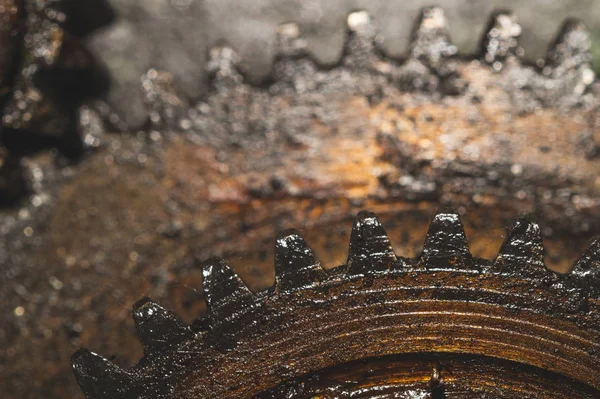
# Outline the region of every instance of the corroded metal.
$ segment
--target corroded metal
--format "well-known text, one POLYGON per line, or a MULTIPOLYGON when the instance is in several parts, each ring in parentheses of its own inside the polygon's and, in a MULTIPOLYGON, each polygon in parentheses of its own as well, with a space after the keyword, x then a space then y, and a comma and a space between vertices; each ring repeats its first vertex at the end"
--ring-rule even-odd
MULTIPOLYGON (((438 9, 428 11, 427 27, 416 26, 417 43, 403 61, 387 58, 380 50, 380 38, 366 13, 351 18, 343 60, 325 71, 311 57, 301 30, 290 26, 279 29, 279 51, 270 82, 259 86, 249 84, 239 64, 245 61, 227 46, 209 52, 209 92, 195 104, 180 93, 168 72, 150 69, 141 80, 150 121, 145 132, 107 136, 96 130, 98 110, 109 127, 115 120, 102 104, 82 109, 79 116, 86 143, 95 149, 77 165, 60 166, 63 160, 45 152, 25 160, 33 192, 22 205, 1 215, 0 263, 4 265, 0 305, 8 321, 0 327, 0 356, 10 365, 1 384, 7 396, 73 397, 79 392, 66 365, 75 347, 84 346, 111 357, 115 354, 115 389, 127 389, 141 374, 121 371, 136 363, 142 353, 169 352, 203 329, 206 318, 187 326, 152 301, 139 302, 130 319, 130 303, 149 295, 189 322, 205 309, 204 295, 212 305, 211 321, 223 333, 208 340, 225 351, 237 347, 238 327, 250 314, 232 311, 256 303, 252 314, 269 316, 234 272, 217 261, 204 279, 205 291, 199 289, 204 274, 192 264, 216 255, 228 257, 237 274, 254 290, 271 286, 274 273, 270 259, 277 257, 277 286, 286 294, 300 278, 308 286, 311 279, 359 294, 366 291, 341 274, 369 283, 369 273, 377 271, 374 281, 385 290, 407 286, 412 275, 418 284, 436 284, 436 290, 424 294, 443 302, 446 282, 470 286, 461 276, 505 290, 538 280, 541 262, 541 236, 548 244, 544 259, 556 270, 567 271, 588 237, 600 231, 598 183, 598 82, 590 79, 586 44, 579 26, 566 39, 540 69, 521 62, 519 52, 508 45, 508 57, 491 45, 492 64, 484 53, 466 58, 453 57, 448 36, 437 37, 431 30, 447 33, 438 9), (426 249, 419 257, 427 222, 441 205, 452 205, 465 217, 470 251, 466 250, 457 217, 440 216, 432 226, 426 249), (542 221, 538 229, 530 218, 522 218, 493 266, 476 258, 495 258, 507 226, 523 211, 542 221), (285 231, 278 242, 294 244, 294 252, 268 245, 278 231, 297 226, 317 256, 305 258, 298 232, 285 231), (353 215, 361 209, 375 210, 390 233, 388 239, 373 214, 365 213, 356 222, 349 254, 347 242, 353 215), (347 262, 331 276, 319 269, 347 262), (133 338, 134 319, 143 341, 142 347, 133 338), (437 270, 450 260, 458 273, 437 270), (152 335, 152 331, 173 331, 166 340, 152 335), (561 55, 565 50, 578 55, 573 62, 561 55), (144 317, 147 313, 158 314, 158 325, 144 317), (523 272, 519 264, 531 264, 530 273, 523 272), (522 241, 536 243, 529 246, 512 245, 522 241), (302 260, 302 271, 293 269, 302 260)), ((534 296, 576 310, 594 296, 585 291, 586 279, 571 278, 574 289, 563 295, 534 296)), ((428 362, 425 382, 437 389, 452 378, 443 366, 434 374, 428 362)), ((594 275, 595 247, 590 248, 573 275, 594 275)), ((88 374, 108 363, 93 357, 88 374)), ((566 386, 581 386, 570 377, 562 378, 566 386)), ((522 372, 537 376, 539 367, 534 365, 522 372)), ((144 376, 173 370, 156 367, 144 376)), ((474 302, 467 294, 451 300, 474 302)), ((525 303, 506 302, 513 311, 525 303)), ((327 304, 325 293, 314 288, 317 295, 327 304)), ((275 306, 284 306, 277 293, 275 288, 275 306)), ((518 298, 520 287, 508 292, 518 298)), ((248 319, 249 335, 255 319, 248 319)), ((549 314, 562 320, 563 312, 549 314)))

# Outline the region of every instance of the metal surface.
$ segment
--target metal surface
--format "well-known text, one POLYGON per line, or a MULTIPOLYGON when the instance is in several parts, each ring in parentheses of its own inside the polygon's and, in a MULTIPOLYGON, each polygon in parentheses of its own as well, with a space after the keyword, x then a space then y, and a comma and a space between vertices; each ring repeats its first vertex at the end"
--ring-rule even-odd
MULTIPOLYGON (((273 284, 271 240, 281 229, 299 227, 327 269, 344 263, 351 218, 361 209, 371 209, 380 214, 398 254, 411 258, 419 255, 428 220, 441 205, 452 205, 465 217, 471 252, 477 257, 494 257, 508 227, 519 213, 530 212, 540 220, 547 247, 546 260, 554 270, 568 271, 591 237, 600 230, 598 184, 598 83, 590 78, 590 42, 578 24, 570 24, 541 69, 521 62, 516 39, 520 36, 511 16, 491 21, 478 56, 457 58, 442 14, 434 8, 420 28, 409 58, 398 62, 380 52, 381 37, 367 14, 359 12, 349 17, 342 60, 325 70, 314 61, 302 28, 291 23, 279 27, 274 40, 277 55, 269 83, 253 84, 242 74, 244 59, 224 45, 208 53, 208 90, 197 103, 180 90, 176 71, 145 70, 142 82, 144 113, 151 120, 142 132, 105 133, 121 123, 102 102, 76 108, 82 139, 90 151, 76 164, 57 153, 45 151, 22 160, 31 195, 0 215, 1 311, 7 321, 0 326, 1 390, 9 396, 60 398, 82 397, 67 364, 75 348, 83 346, 110 357, 124 370, 137 363, 144 350, 160 347, 160 339, 140 346, 133 336, 132 303, 149 295, 191 323, 205 308, 201 287, 202 271, 193 264, 215 255, 225 255, 245 281, 256 291, 273 284)), ((477 276, 476 281, 509 289, 505 284, 531 284, 530 278, 507 270, 477 276)), ((584 302, 593 295, 567 287, 569 296, 556 296, 551 286, 547 303, 584 302)), ((444 235, 425 251, 427 262, 436 262, 435 249, 446 252, 444 235)), ((402 282, 401 269, 380 280, 386 290, 402 282)), ((548 380, 536 364, 522 372, 548 380)), ((169 316, 169 331, 190 331, 169 316)), ((566 373, 565 386, 580 378, 579 370, 566 373)), ((560 311, 549 307, 549 319, 569 318, 560 311)), ((489 366, 498 370, 512 363, 498 363, 489 366)), ((329 277, 343 285, 353 282, 329 277)), ((423 283, 434 277, 424 272, 423 283)), ((540 264, 538 243, 535 263, 540 264)))
MULTIPOLYGON (((139 88, 139 76, 151 68, 168 70, 188 98, 195 100, 206 94, 206 76, 203 67, 206 55, 212 46, 225 43, 239 53, 243 62, 242 68, 247 79, 254 83, 268 81, 277 52, 274 32, 281 23, 296 22, 305 35, 311 55, 321 66, 330 67, 339 63, 342 56, 346 32, 346 19, 349 13, 358 10, 367 10, 380 25, 382 50, 390 57, 400 59, 405 58, 409 50, 412 28, 422 8, 435 5, 445 8, 449 22, 450 33, 460 55, 470 55, 478 50, 478 41, 485 30, 489 15, 498 10, 511 9, 522 23, 523 35, 522 45, 526 59, 532 63, 543 60, 546 50, 556 35, 561 23, 568 18, 583 19, 591 31, 596 43, 600 42, 600 8, 595 0, 566 0, 558 1, 536 0, 526 2, 515 0, 439 0, 433 3, 425 0, 401 1, 359 0, 308 0, 302 1, 258 0, 243 2, 232 0, 196 0, 174 1, 148 0, 141 2, 126 0, 111 0, 112 4, 122 18, 106 30, 99 32, 90 38, 90 45, 98 56, 106 62, 115 82, 109 95, 109 101, 124 123, 132 129, 142 125, 147 119, 142 92, 139 88)), ((600 46, 596 44, 593 48, 596 60, 600 60, 600 46)))
MULTIPOLYGON (((458 397, 533 398, 594 398, 600 394, 600 380, 596 372, 600 367, 597 275, 600 264, 600 241, 594 242, 569 275, 559 275, 544 267, 540 228, 527 220, 519 220, 509 233, 494 263, 472 258, 458 214, 438 212, 431 224, 419 259, 396 258, 388 238, 376 216, 365 211, 357 216, 351 236, 347 263, 325 272, 304 240, 294 230, 279 234, 275 248, 276 285, 254 295, 222 259, 203 264, 204 290, 210 311, 188 327, 154 302, 145 299, 134 307, 134 318, 145 356, 138 365, 125 371, 90 351, 80 350, 73 357, 73 367, 79 383, 88 398, 191 398, 302 397, 322 391, 325 397, 428 397, 458 397), (363 386, 345 378, 336 384, 322 370, 337 366, 366 377, 374 374, 372 366, 366 372, 359 361, 376 362, 383 356, 416 353, 456 354, 441 356, 435 362, 424 356, 405 361, 403 374, 391 367, 363 386), (434 370, 442 359, 449 359, 457 373, 442 382, 422 370, 434 370)), ((402 367, 402 361, 391 364, 402 367)))

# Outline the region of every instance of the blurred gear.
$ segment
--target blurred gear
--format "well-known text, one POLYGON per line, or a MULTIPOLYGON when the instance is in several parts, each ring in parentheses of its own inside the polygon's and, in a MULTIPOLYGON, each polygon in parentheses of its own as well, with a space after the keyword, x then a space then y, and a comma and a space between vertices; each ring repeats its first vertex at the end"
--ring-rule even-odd
MULTIPOLYGON (((16 73, 8 91, 18 121, 29 110, 45 109, 46 88, 58 83, 71 88, 47 92, 78 94, 51 104, 35 140, 28 130, 8 127, 0 172, 0 184, 19 198, 22 186, 5 184, 25 174, 31 187, 26 199, 0 213, 0 311, 8 316, 0 327, 0 388, 7 396, 61 398, 81 396, 67 362, 74 348, 84 346, 107 355, 118 367, 86 351, 74 357, 79 383, 90 397, 228 396, 223 390, 250 396, 253 385, 265 397, 374 394, 372 386, 386 392, 390 372, 399 377, 399 386, 417 397, 441 397, 477 387, 510 397, 597 396, 596 363, 596 295, 585 291, 593 269, 562 277, 544 269, 539 234, 548 242, 547 264, 566 272, 584 240, 600 232, 598 83, 590 69, 590 39, 581 22, 567 22, 547 56, 534 65, 522 57, 532 34, 509 12, 494 13, 476 54, 464 57, 450 23, 461 9, 428 7, 417 18, 417 2, 395 2, 377 9, 378 19, 365 11, 348 12, 337 2, 288 2, 210 0, 202 10, 201 1, 111 1, 121 18, 86 38, 90 51, 109 67, 113 84, 105 101, 81 104, 78 80, 86 69, 46 66, 45 53, 57 64, 68 47, 66 36, 75 36, 74 55, 86 28, 99 28, 92 15, 108 18, 112 14, 90 11, 104 2, 63 1, 42 3, 73 19, 35 19, 60 41, 40 39, 36 48, 19 42, 14 51, 53 50, 33 57, 36 72, 25 79, 16 73), (352 238, 352 255, 346 266, 327 273, 315 267, 307 249, 290 261, 281 247, 303 248, 297 234, 286 232, 277 244, 277 287, 255 297, 231 276, 232 297, 218 297, 223 280, 216 275, 233 276, 219 260, 205 276, 192 263, 214 256, 225 256, 250 287, 271 286, 271 238, 278 230, 300 225, 323 265, 339 265, 346 258, 346 222, 361 209, 372 209, 382 217, 398 252, 418 256, 426 222, 440 205, 455 207, 470 225, 470 252, 458 228, 454 235, 434 233, 441 223, 457 224, 449 212, 437 217, 419 261, 398 259, 383 238, 363 244, 352 238), (137 305, 135 318, 147 357, 129 371, 142 354, 133 341, 129 305, 145 294, 171 307, 188 322, 206 306, 198 287, 203 279, 211 309, 207 317, 189 326, 146 299, 137 305), (92 151, 73 165, 51 151, 29 153, 47 145, 78 153, 82 142, 65 138, 56 126, 71 126, 74 119, 92 151), (499 236, 517 214, 531 212, 544 223, 543 231, 526 219, 520 219, 494 265, 471 257, 494 257, 499 236), (398 28, 413 32, 409 50, 389 53, 398 28), (437 328, 451 338, 437 337, 432 355, 416 344, 437 328), (395 320, 402 333, 385 336, 386 320, 395 320), (31 93, 33 101, 15 105, 14 93, 31 93), (270 352, 266 338, 291 338, 270 352), (360 364, 362 330, 367 334, 365 354, 370 359, 360 364), (307 323, 296 332, 288 309, 307 323), (268 370, 245 368, 245 362, 273 366, 268 370), (213 376, 193 376, 194 370, 215 370, 213 376), (106 135, 102 125, 128 133, 106 135), (421 314, 403 318, 413 304, 421 314), (309 338, 316 345, 300 354, 309 338), (419 337, 413 342, 401 341, 401 335, 419 337), (297 277, 285 265, 303 270, 297 277), (159 314, 157 325, 147 314, 159 314), (14 173, 23 163, 27 173, 14 173)), ((542 6, 534 18, 559 31, 556 17, 545 20, 542 6)), ((362 214, 357 223, 379 225, 373 216, 362 214)), ((24 26, 37 11, 19 13, 24 26)), ((468 29, 473 39, 486 19, 468 29)), ((581 259, 597 259, 594 245, 581 259)), ((484 2, 468 2, 475 11, 484 2)))
MULTIPOLYGON (((108 77, 85 48, 79 37, 112 20, 108 13, 85 17, 83 13, 88 12, 71 0, 25 0, 16 2, 6 1, 0 16, 9 23, 3 25, 0 40, 4 43, 0 61, 0 104, 2 118, 0 122, 0 141, 15 158, 37 151, 43 148, 56 147, 69 157, 78 157, 84 149, 77 126, 77 107, 87 98, 99 95, 108 87, 108 77), (94 20, 89 26, 82 26, 86 20, 94 20)), ((88 2, 92 10, 98 10, 99 0, 88 2)), ((17 186, 25 184, 21 179, 12 183, 17 186)), ((7 197, 11 194, 1 191, 0 197, 7 197)))

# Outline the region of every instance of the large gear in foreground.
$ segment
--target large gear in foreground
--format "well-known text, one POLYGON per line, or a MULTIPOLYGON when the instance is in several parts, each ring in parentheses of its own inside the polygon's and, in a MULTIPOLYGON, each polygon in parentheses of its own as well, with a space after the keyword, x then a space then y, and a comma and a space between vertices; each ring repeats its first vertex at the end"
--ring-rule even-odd
POLYGON ((545 268, 540 227, 525 217, 518 220, 506 237, 495 262, 472 258, 459 216, 451 212, 439 212, 432 221, 419 259, 398 258, 376 215, 362 211, 353 224, 347 263, 331 270, 324 270, 300 235, 295 230, 285 231, 277 237, 275 261, 276 281, 274 287, 254 295, 223 260, 216 259, 203 264, 204 289, 209 308, 208 313, 189 326, 148 298, 135 305, 134 318, 145 356, 134 369, 124 370, 88 350, 79 350, 71 359, 78 382, 89 399, 143 398, 362 397, 442 398, 446 397, 543 398, 597 398, 600 393, 600 323, 598 285, 600 258, 600 241, 595 240, 570 273, 562 276, 545 268))
MULTIPOLYGON (((286 24, 278 29, 280 47, 270 83, 257 86, 244 74, 244 52, 221 47, 210 52, 208 92, 195 106, 178 92, 175 71, 150 70, 142 80, 151 123, 143 133, 114 135, 93 133, 94 107, 81 110, 85 141, 95 147, 76 165, 54 165, 54 155, 42 153, 23 160, 25 169, 32 172, 33 195, 20 208, 8 211, 0 220, 1 312, 6 316, 0 330, 1 390, 7 397, 81 397, 67 360, 78 346, 90 347, 126 369, 141 357, 141 347, 131 344, 129 304, 148 294, 189 322, 204 305, 199 288, 202 271, 192 267, 192 259, 225 256, 249 287, 265 287, 273 270, 264 260, 270 258, 273 230, 299 225, 323 265, 342 263, 346 256, 345 221, 363 207, 378 211, 399 253, 416 256, 421 248, 424 222, 440 204, 452 205, 469 220, 470 252, 484 258, 495 257, 497 236, 516 214, 530 211, 543 221, 548 265, 562 266, 585 238, 600 231, 598 96, 600 88, 590 69, 590 42, 581 24, 568 24, 541 68, 522 61, 518 26, 510 15, 496 15, 485 35, 482 54, 458 58, 441 9, 427 9, 415 28, 415 44, 405 58, 397 61, 381 53, 380 37, 365 11, 348 15, 348 35, 340 62, 326 70, 316 64, 303 25, 286 24), (553 252, 552 244, 560 242, 561 250, 553 252)), ((421 354, 426 377, 418 377, 427 385, 448 385, 460 369, 455 358, 421 354)), ((352 363, 307 375, 297 383, 339 380, 340 369, 361 370, 352 363)), ((392 360, 399 371, 404 360, 376 357, 365 366, 370 374, 392 360)), ((487 364, 493 370, 518 370, 523 377, 538 369, 514 368, 514 362, 487 364)), ((471 368, 480 367, 470 354, 471 368)))

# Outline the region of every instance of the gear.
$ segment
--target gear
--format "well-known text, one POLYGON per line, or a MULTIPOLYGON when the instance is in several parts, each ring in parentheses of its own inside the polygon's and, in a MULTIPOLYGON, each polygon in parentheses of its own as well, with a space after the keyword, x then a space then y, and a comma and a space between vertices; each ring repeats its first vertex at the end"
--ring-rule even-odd
MULTIPOLYGON (((143 106, 143 97, 139 95, 139 77, 151 68, 169 71, 188 98, 195 100, 205 95, 205 76, 203 66, 211 45, 225 41, 240 53, 245 78, 254 84, 267 82, 271 76, 272 62, 277 57, 276 42, 272 34, 279 24, 294 21, 305 34, 312 58, 321 66, 330 67, 339 64, 345 39, 344 21, 349 13, 363 7, 380 22, 381 35, 378 48, 392 58, 404 58, 408 52, 411 30, 423 4, 374 0, 368 2, 341 0, 278 1, 261 0, 245 3, 228 0, 198 0, 133 3, 127 0, 113 0, 112 4, 123 18, 90 41, 91 48, 107 64, 116 83, 111 90, 108 101, 131 130, 143 125, 148 116, 143 106)), ((451 49, 468 55, 476 48, 478 35, 485 27, 485 18, 497 7, 513 9, 523 23, 524 40, 520 45, 521 57, 527 49, 527 62, 543 61, 544 51, 565 15, 584 19, 593 31, 598 31, 598 25, 592 9, 574 0, 565 1, 559 4, 538 0, 528 2, 488 0, 476 3, 458 0, 441 0, 437 4, 449 11, 450 31, 456 43, 451 49)), ((502 34, 514 34, 504 30, 502 34)))
MULTIPOLYGON (((474 102, 481 101, 491 82, 481 76, 480 71, 457 56, 457 46, 450 41, 448 22, 441 7, 423 9, 414 29, 409 55, 403 63, 386 57, 381 48, 382 39, 374 22, 366 12, 354 12, 348 18, 349 34, 341 64, 330 73, 319 73, 319 68, 312 58, 308 43, 292 23, 279 28, 275 47, 279 52, 273 68, 274 83, 266 91, 244 83, 242 60, 228 46, 211 50, 207 70, 212 77, 209 96, 195 108, 190 107, 189 94, 178 91, 178 81, 168 72, 152 69, 144 74, 142 84, 149 127, 162 130, 173 129, 191 130, 198 142, 216 144, 219 149, 234 146, 256 145, 257 136, 274 136, 275 129, 287 136, 291 126, 269 114, 272 107, 282 108, 290 94, 304 95, 310 104, 310 94, 354 90, 363 93, 371 104, 377 103, 393 89, 423 94, 425 104, 449 96, 463 95, 474 102), (348 74, 358 79, 353 88, 347 81, 348 74), (229 112, 227 105, 232 101, 237 102, 236 111, 229 112), (213 112, 206 112, 207 107, 219 107, 213 112)), ((58 146, 74 157, 84 148, 76 126, 80 104, 83 99, 99 92, 104 85, 101 73, 90 54, 80 46, 78 38, 67 30, 83 35, 84 24, 71 22, 89 19, 74 2, 65 0, 54 2, 28 0, 20 9, 25 21, 22 31, 37 40, 24 40, 21 49, 23 62, 15 79, 5 110, 2 141, 15 162, 3 162, 12 167, 0 175, 17 178, 24 175, 19 169, 18 158, 25 152, 48 146, 58 146), (92 87, 81 82, 96 82, 92 87), (65 100, 65 93, 73 97, 65 100)), ((492 78, 510 100, 513 112, 528 114, 551 108, 574 113, 584 109, 583 115, 569 118, 576 121, 589 118, 590 110, 598 106, 594 73, 591 67, 591 40, 582 22, 567 21, 546 58, 535 68, 521 62, 523 51, 518 41, 522 29, 511 12, 502 11, 494 14, 484 35, 480 52, 473 60, 489 64, 494 72, 502 71, 506 79, 492 78)), ((380 177, 390 191, 402 191, 407 185, 415 188, 414 197, 432 197, 436 195, 436 183, 426 176, 414 176, 411 172, 410 181, 392 174, 380 177)), ((588 129, 578 143, 589 157, 595 157, 599 147, 595 132, 588 129)), ((2 184, 14 187, 10 198, 19 198, 25 193, 23 180, 2 184)), ((110 16, 102 16, 89 25, 87 33, 110 21, 110 16)), ((124 126, 113 113, 108 124, 124 126)), ((150 13, 141 22, 160 17, 150 13)), ((319 122, 327 123, 326 116, 317 114, 319 122)), ((289 137, 291 141, 303 141, 298 137, 289 137)), ((99 7, 102 2, 97 0, 92 3, 99 7)), ((11 31, 19 27, 14 22, 11 31)))
POLYGON ((71 358, 77 379, 88 399, 145 398, 344 397, 412 397, 411 392, 425 391, 433 397, 442 390, 451 398, 457 392, 466 397, 539 398, 592 398, 600 395, 600 315, 598 311, 598 273, 600 269, 600 239, 594 242, 569 275, 559 275, 545 268, 540 227, 526 218, 519 219, 507 236, 495 262, 472 258, 458 214, 439 212, 432 221, 419 259, 397 258, 381 223, 373 213, 361 212, 353 226, 347 263, 331 270, 324 270, 298 232, 291 230, 280 234, 276 241, 275 268, 277 281, 272 288, 254 295, 223 260, 217 259, 203 264, 203 285, 210 312, 187 327, 171 313, 147 298, 135 305, 134 318, 145 356, 135 368, 125 371, 90 351, 80 350, 71 358), (456 370, 442 381, 439 363, 456 370), (355 372, 358 377, 335 382, 335 375, 355 372), (507 368, 513 371, 499 376, 493 373, 507 368), (330 369, 342 365, 342 371, 330 369))
MULTIPOLYGON (((139 77, 151 69, 168 72, 178 88, 178 98, 187 105, 188 100, 202 98, 205 93, 204 74, 205 53, 210 53, 209 65, 214 64, 219 52, 199 50, 211 36, 212 42, 223 43, 222 37, 208 34, 203 24, 198 23, 206 13, 216 12, 215 18, 224 17, 219 14, 220 7, 205 7, 200 0, 180 5, 155 7, 150 4, 140 10, 126 2, 116 2, 117 9, 128 18, 112 27, 107 33, 93 38, 91 46, 107 63, 119 85, 110 93, 108 101, 116 111, 112 116, 125 129, 135 128, 154 118, 152 106, 148 107, 147 80, 139 95, 139 77), (151 44, 159 48, 154 55, 145 50, 151 44), (136 54, 130 64, 122 61, 130 53, 136 54), (130 76, 132 67, 139 73, 130 76), (115 39, 122 43, 114 47, 115 39)), ((385 53, 383 38, 367 11, 351 12, 347 19, 350 37, 341 51, 341 64, 352 70, 368 69, 391 79, 392 83, 408 90, 418 89, 452 95, 464 93, 469 81, 461 78, 456 66, 462 58, 458 56, 458 47, 450 40, 450 27, 444 11, 437 6, 422 9, 412 32, 408 52, 401 56, 406 62, 401 66, 385 53)), ((531 112, 536 105, 561 105, 570 108, 580 103, 581 96, 594 81, 594 73, 591 67, 591 41, 582 22, 578 20, 567 20, 545 58, 540 58, 535 68, 520 64, 526 54, 519 42, 522 30, 515 15, 508 11, 498 11, 493 14, 476 55, 498 72, 509 62, 518 68, 511 68, 514 82, 508 81, 533 94, 525 96, 522 103, 535 101, 526 112, 531 112)), ((260 31, 248 26, 252 34, 259 35, 255 42, 264 44, 264 48, 255 49, 256 44, 242 46, 234 67, 241 82, 242 76, 253 85, 268 83, 273 70, 277 81, 277 61, 283 54, 292 55, 285 47, 290 38, 282 44, 281 36, 298 35, 304 18, 300 14, 298 24, 282 24, 292 29, 279 29, 280 37, 274 38, 272 34, 277 25, 270 19, 260 31)), ((296 37, 293 57, 311 59, 315 67, 337 65, 339 60, 324 62, 322 56, 317 56, 319 45, 307 39, 296 37)), ((286 10, 275 10, 271 19, 285 21, 286 10)), ((245 27, 249 21, 236 21, 245 27)), ((222 27, 213 27, 214 31, 221 32, 222 27)), ((233 52, 234 45, 226 51, 233 52)), ((314 33, 307 29, 304 34, 314 33)))
MULTIPOLYGON (((278 52, 269 81, 257 86, 248 76, 247 50, 238 48, 240 55, 224 44, 208 53, 209 92, 196 104, 178 90, 178 74, 166 67, 145 72, 142 82, 148 122, 146 131, 119 135, 103 134, 95 103, 82 110, 80 121, 97 149, 77 164, 62 168, 51 153, 41 153, 23 160, 31 174, 33 195, 0 217, 0 262, 3 266, 0 308, 8 317, 0 329, 0 365, 4 365, 1 390, 10 397, 75 397, 80 393, 66 361, 76 347, 85 346, 106 354, 119 353, 116 363, 124 367, 140 359, 137 345, 130 345, 129 304, 145 294, 167 304, 188 322, 204 304, 198 291, 202 272, 192 267, 193 259, 225 255, 250 287, 264 287, 270 276, 270 246, 264 245, 281 228, 301 225, 323 264, 340 263, 346 254, 344 223, 362 207, 380 213, 399 252, 414 255, 420 248, 424 222, 440 204, 453 206, 470 221, 472 253, 482 257, 494 256, 494 239, 517 213, 532 212, 543 222, 550 266, 559 268, 571 260, 583 240, 600 231, 600 199, 598 195, 598 83, 590 73, 589 38, 580 24, 569 24, 544 62, 534 66, 522 60, 520 28, 508 13, 495 15, 485 36, 480 55, 458 57, 443 13, 437 7, 425 11, 416 28, 414 46, 403 60, 391 58, 382 49, 382 38, 368 13, 360 11, 347 16, 348 36, 339 62, 324 69, 315 59, 314 45, 304 25, 283 24, 274 42, 278 52)), ((596 398, 595 387, 556 367, 516 362, 510 357, 490 359, 490 347, 485 355, 441 353, 409 355, 375 356, 357 363, 341 358, 334 368, 316 369, 284 359, 276 366, 284 384, 264 387, 263 396, 340 396, 376 385, 386 395, 382 382, 391 383, 386 369, 401 377, 406 369, 419 371, 400 382, 415 397, 440 396, 463 389, 457 384, 513 386, 533 397, 549 390, 582 392, 596 398)), ((114 373, 99 372, 93 355, 94 360, 80 362, 85 389, 98 395, 155 396, 150 387, 137 391, 140 381, 154 383, 159 396, 177 395, 160 389, 180 388, 178 367, 146 359, 129 372, 110 365, 114 373), (90 383, 90 379, 107 377, 123 384, 90 383), (158 378, 161 371, 174 373, 171 381, 158 378)), ((361 284, 372 280, 393 292, 391 286, 407 287, 411 281, 398 268, 374 277, 341 277, 341 270, 321 283, 334 287, 329 298, 320 288, 295 290, 317 298, 305 307, 308 318, 328 320, 327 304, 367 306, 357 298, 355 304, 339 303, 335 287, 377 301, 361 284)), ((504 270, 501 281, 487 262, 470 259, 465 250, 456 265, 481 268, 471 275, 514 297, 537 298, 536 276, 504 270)), ((172 315, 159 327, 171 332, 144 345, 151 360, 156 347, 169 364, 173 356, 162 345, 180 349, 179 340, 191 342, 187 334, 207 335, 203 326, 186 327, 172 315)), ((564 291, 542 285, 540 291, 577 314, 595 309, 595 296, 584 290, 584 278, 564 291)), ((451 298, 442 286, 457 273, 428 271, 407 260, 409 274, 435 290, 421 295, 451 298)), ((503 304, 518 315, 545 312, 508 297, 503 304)), ((235 324, 219 346, 239 354, 235 324)), ((530 264, 542 265, 540 245, 513 248, 535 248, 530 264)), ((550 308, 546 313, 569 324, 573 317, 550 308)), ((411 325, 409 333, 426 334, 428 321, 411 325)), ((148 332, 157 328, 142 315, 136 317, 148 332)), ((272 318, 259 307, 256 314, 265 316, 269 331, 274 330, 272 318)), ((271 295, 272 304, 284 308, 283 296, 271 295)), ((437 265, 435 251, 428 250, 422 256, 437 265)), ((536 329, 545 344, 555 336, 536 329)), ((531 224, 524 220, 518 230, 525 235, 531 224)), ((142 307, 161 313, 158 305, 142 303, 142 307)), ((281 279, 283 293, 296 287, 281 279)), ((454 320, 449 309, 437 319, 454 320)), ((301 309, 290 292, 292 310, 301 309)), ((552 324, 531 316, 530 323, 552 324)), ((19 165, 17 156, 3 165, 19 165)), ((503 256, 507 265, 519 256, 503 256)), ((336 359, 321 357, 323 366, 336 359)))

